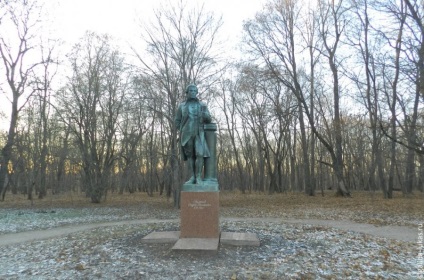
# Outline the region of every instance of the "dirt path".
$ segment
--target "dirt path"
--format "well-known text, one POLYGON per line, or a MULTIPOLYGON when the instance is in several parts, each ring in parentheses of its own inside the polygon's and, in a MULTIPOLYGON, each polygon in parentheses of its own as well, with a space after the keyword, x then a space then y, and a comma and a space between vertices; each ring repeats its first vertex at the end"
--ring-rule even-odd
MULTIPOLYGON (((341 220, 342 221, 329 220, 307 219, 285 219, 285 220, 277 218, 221 218, 225 221, 254 221, 277 222, 296 224, 305 224, 316 225, 335 228, 350 231, 368 234, 379 237, 408 242, 416 242, 418 234, 418 229, 416 228, 403 226, 377 226, 370 224, 354 223, 356 222, 341 220)), ((10 245, 58 237, 63 236, 77 232, 103 227, 137 224, 177 222, 179 219, 170 219, 166 220, 156 219, 145 219, 143 220, 136 220, 100 223, 91 224, 75 225, 50 229, 15 233, 0 235, 0 246, 10 245)))

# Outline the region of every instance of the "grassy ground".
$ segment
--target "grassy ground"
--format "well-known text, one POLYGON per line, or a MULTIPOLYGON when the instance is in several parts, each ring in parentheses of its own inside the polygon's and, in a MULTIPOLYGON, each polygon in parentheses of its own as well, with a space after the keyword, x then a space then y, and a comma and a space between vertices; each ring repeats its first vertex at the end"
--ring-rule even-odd
POLYGON ((424 193, 415 193, 414 195, 406 196, 399 192, 394 193, 394 199, 384 199, 381 193, 363 192, 353 192, 352 198, 348 198, 336 197, 333 192, 328 192, 323 196, 319 195, 313 197, 304 195, 303 193, 289 193, 273 195, 255 194, 244 195, 231 193, 221 195, 221 206, 233 208, 238 207, 247 207, 260 213, 252 216, 279 216, 283 218, 297 218, 343 220, 349 220, 380 225, 415 225, 424 222, 424 193))
POLYGON ((319 195, 313 197, 304 195, 303 193, 289 193, 272 195, 254 194, 243 195, 230 193, 228 194, 224 193, 221 197, 221 206, 239 206, 249 204, 265 209, 274 208, 281 208, 289 210, 298 210, 310 208, 313 209, 320 208, 338 210, 344 210, 374 212, 378 212, 396 215, 403 214, 424 214, 424 193, 416 193, 410 196, 404 196, 399 192, 394 192, 394 199, 384 199, 381 192, 353 192, 352 198, 348 198, 336 197, 333 192, 327 192, 324 197, 319 195))
MULTIPOLYGON (((321 219, 348 220, 377 224, 415 225, 424 221, 424 194, 419 192, 409 196, 405 196, 395 191, 393 199, 384 199, 381 192, 353 192, 352 198, 335 197, 334 192, 328 191, 324 196, 318 195, 313 198, 302 193, 287 193, 270 195, 261 193, 243 194, 236 192, 220 192, 220 205, 221 215, 240 217, 269 217, 321 219)), ((167 211, 175 211, 172 198, 167 198, 158 194, 151 197, 144 193, 124 194, 109 194, 104 202, 94 205, 84 194, 68 193, 69 194, 49 195, 43 199, 28 200, 25 195, 17 195, 7 194, 5 201, 0 202, 0 209, 15 208, 27 208, 36 209, 69 207, 73 208, 88 207, 107 207, 132 208, 142 204, 147 204, 155 209, 167 211)))
MULTIPOLYGON (((101 222, 124 221, 120 226, 97 227, 92 230, 85 230, 38 242, 30 242, 8 247, 2 253, 0 260, 0 278, 29 278, 33 277, 56 278, 91 278, 95 277, 122 278, 179 278, 184 279, 190 276, 197 279, 223 278, 230 279, 346 279, 402 279, 415 277, 418 252, 416 243, 376 237, 372 235, 355 232, 355 226, 348 230, 311 223, 299 224, 287 223, 283 219, 323 219, 344 220, 369 223, 376 225, 407 225, 416 230, 417 224, 423 222, 424 204, 424 195, 419 193, 406 197, 397 192, 392 200, 384 200, 381 193, 354 192, 351 198, 335 197, 334 192, 327 192, 324 196, 308 197, 302 193, 266 194, 242 194, 234 192, 220 192, 220 214, 224 217, 260 217, 256 220, 243 219, 222 221, 219 226, 226 231, 257 233, 261 243, 260 247, 242 247, 220 246, 218 253, 207 257, 189 254, 173 253, 169 244, 142 244, 139 240, 152 231, 178 230, 179 211, 173 208, 173 200, 156 194, 151 198, 144 193, 126 194, 109 194, 105 202, 93 205, 83 194, 50 195, 42 200, 27 201, 26 196, 8 194, 5 201, 0 203, 0 227, 5 232, 20 232, 61 227, 62 230, 72 229, 71 225, 93 224, 101 222), (139 223, 146 219, 174 219, 166 223, 132 224, 124 222, 137 219, 139 223), (267 221, 266 217, 279 218, 271 222, 267 221)), ((389 227, 377 229, 383 231, 396 229, 401 236, 406 228, 389 227)), ((35 236, 24 233, 27 239, 35 236)))

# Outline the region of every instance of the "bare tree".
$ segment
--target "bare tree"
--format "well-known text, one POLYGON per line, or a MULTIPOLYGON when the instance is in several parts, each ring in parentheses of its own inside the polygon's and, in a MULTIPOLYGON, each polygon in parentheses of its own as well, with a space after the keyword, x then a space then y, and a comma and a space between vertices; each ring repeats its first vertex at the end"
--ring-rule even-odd
POLYGON ((266 113, 266 99, 264 98, 260 89, 260 72, 257 66, 253 65, 246 65, 241 68, 237 89, 231 94, 231 102, 234 104, 237 111, 242 120, 243 137, 241 142, 244 142, 244 156, 246 163, 252 168, 252 175, 255 173, 253 181, 254 189, 258 191, 264 191, 269 190, 267 179, 267 173, 272 173, 272 169, 269 168, 272 160, 269 156, 268 147, 263 141, 267 134, 267 128, 260 129, 259 126, 264 123, 264 118, 267 118, 269 114, 266 113))
POLYGON ((225 124, 231 145, 234 156, 227 155, 227 157, 234 158, 236 163, 238 175, 238 183, 243 194, 246 190, 246 184, 244 168, 242 162, 242 158, 240 154, 240 151, 243 145, 239 135, 240 128, 238 127, 238 123, 240 120, 237 115, 236 101, 234 97, 237 90, 237 83, 227 79, 228 80, 221 81, 221 92, 218 96, 223 98, 217 102, 221 105, 222 112, 224 113, 225 120, 225 124))
POLYGON ((344 69, 343 73, 351 79, 358 89, 360 100, 368 111, 369 125, 372 135, 372 142, 371 161, 369 165, 369 170, 368 179, 366 183, 371 190, 382 189, 386 196, 386 180, 384 171, 383 152, 383 147, 381 143, 382 134, 379 128, 380 114, 380 96, 381 92, 379 87, 378 56, 382 45, 375 31, 372 27, 373 23, 372 18, 370 15, 372 7, 368 0, 358 1, 352 0, 351 4, 353 16, 348 27, 348 32, 347 40, 352 47, 357 50, 357 61, 354 61, 362 71, 351 71, 351 69, 344 69), (376 170, 378 173, 378 187, 376 180, 376 170))
POLYGON ((114 165, 118 155, 117 144, 118 140, 117 135, 118 123, 123 104, 124 93, 128 84, 127 74, 125 70, 123 58, 112 44, 109 36, 87 33, 80 43, 75 46, 70 57, 73 72, 66 87, 60 97, 61 106, 64 110, 63 121, 68 123, 75 138, 75 142, 80 152, 82 163, 83 187, 92 202, 99 203, 106 195, 114 165))
MULTIPOLYGON (((320 48, 317 36, 317 24, 318 24, 315 10, 309 7, 309 13, 305 16, 304 25, 305 31, 301 34, 304 40, 307 44, 309 59, 309 74, 307 79, 309 80, 309 102, 310 118, 309 122, 315 124, 314 98, 317 74, 316 67, 319 61, 320 48)), ((313 132, 310 136, 309 150, 304 148, 303 158, 310 157, 310 183, 305 183, 305 192, 311 196, 315 195, 316 182, 315 173, 315 147, 316 137, 313 132)), ((303 132, 302 141, 304 142, 306 137, 305 132, 303 132)), ((303 110, 298 114, 302 114, 301 119, 303 116, 303 110)), ((304 122, 302 118, 300 121, 301 124, 306 122, 304 122)), ((305 142, 302 145, 307 146, 305 142)), ((301 106, 301 102, 299 102, 299 106, 301 106)), ((306 169, 308 164, 307 163, 305 167, 306 169)))
POLYGON ((0 1, 0 9, 2 12, 0 34, 0 54, 2 65, 0 70, 5 77, 7 85, 6 91, 11 107, 10 121, 6 143, 1 151, 0 168, 0 187, 1 199, 4 200, 8 179, 8 167, 12 157, 12 151, 14 146, 19 113, 28 99, 36 90, 28 85, 33 78, 36 68, 40 63, 41 59, 36 56, 31 58, 30 57, 37 47, 35 43, 41 16, 41 8, 36 1, 20 0, 13 0, 11 1, 0 1))
POLYGON ((340 109, 340 97, 341 99, 339 72, 338 68, 340 61, 336 54, 338 49, 342 33, 344 32, 346 22, 343 18, 343 15, 346 11, 343 5, 343 1, 338 1, 337 3, 334 1, 320 1, 319 5, 320 17, 320 25, 319 29, 321 39, 323 43, 324 49, 323 55, 327 58, 332 75, 333 81, 333 107, 334 111, 333 120, 334 146, 332 154, 333 167, 338 181, 338 193, 344 196, 349 195, 344 179, 343 147, 342 142, 343 142, 342 135, 340 109))
MULTIPOLYGON (((120 147, 120 157, 122 173, 122 180, 120 190, 120 194, 127 190, 131 193, 135 192, 137 189, 138 181, 137 176, 142 168, 139 161, 143 158, 147 159, 148 157, 141 153, 143 142, 146 142, 145 136, 151 128, 152 130, 155 117, 150 115, 148 108, 149 104, 144 95, 146 89, 149 85, 150 81, 147 79, 140 79, 143 77, 133 77, 131 84, 131 86, 126 93, 126 97, 123 104, 123 108, 121 116, 121 120, 119 126, 119 133, 121 134, 120 147)), ((151 161, 147 160, 148 164, 151 161)))
POLYGON ((416 174, 415 151, 419 151, 424 153, 424 138, 418 140, 417 133, 418 108, 424 97, 424 23, 423 19, 424 15, 424 5, 423 1, 418 1, 404 0, 408 10, 408 16, 412 22, 406 21, 409 31, 414 36, 407 42, 408 52, 410 52, 409 59, 410 63, 415 67, 413 74, 414 91, 412 94, 412 104, 411 113, 405 115, 406 120, 404 125, 407 138, 407 146, 409 147, 406 165, 406 172, 405 176, 406 182, 406 190, 409 194, 412 192, 415 175, 416 174))
MULTIPOLYGON (((342 30, 339 19, 339 8, 331 4, 322 6, 320 17, 322 21, 320 27, 320 36, 325 49, 320 52, 327 56, 333 77, 333 98, 334 102, 333 131, 335 140, 334 144, 317 129, 308 101, 308 97, 303 86, 301 66, 298 65, 300 49, 304 42, 300 41, 299 30, 297 25, 299 20, 300 8, 298 4, 294 1, 283 1, 278 0, 270 2, 263 13, 257 15, 255 20, 248 22, 245 26, 248 38, 248 43, 253 51, 256 53, 274 75, 295 95, 308 119, 312 131, 319 140, 326 148, 330 154, 332 161, 331 165, 337 177, 338 183, 338 192, 342 195, 351 195, 344 184, 341 129, 340 124, 339 91, 339 80, 335 54, 342 30), (335 28, 334 41, 330 42, 329 37, 331 27, 335 28), (328 16, 332 16, 334 26, 328 25, 328 16)), ((310 184, 309 166, 303 170, 309 179, 305 183, 310 184)), ((304 156, 304 163, 308 164, 307 156, 304 156)), ((309 185, 306 189, 313 189, 309 185)), ((303 145, 306 145, 306 141, 303 141, 303 145)), ((306 147, 301 147, 306 151, 306 147)), ((305 134, 305 131, 300 132, 305 134)))
POLYGON ((34 81, 35 87, 37 91, 35 95, 38 105, 40 115, 38 129, 40 129, 41 135, 40 146, 41 144, 39 159, 35 162, 39 162, 39 172, 38 193, 38 198, 44 198, 47 193, 46 179, 47 175, 48 155, 49 150, 48 143, 50 133, 49 132, 50 105, 51 101, 52 88, 51 84, 56 72, 57 66, 57 62, 54 61, 54 46, 42 46, 41 50, 43 54, 41 54, 43 63, 39 66, 41 66, 42 75, 34 81))
POLYGON ((391 148, 391 165, 389 175, 389 191, 393 188, 395 167, 398 163, 395 156, 395 150, 396 144, 399 144, 407 149, 407 156, 405 160, 405 172, 403 175, 402 189, 404 193, 408 193, 412 192, 416 176, 416 156, 420 154, 424 154, 423 147, 424 139, 418 136, 420 131, 418 126, 419 116, 419 107, 422 102, 424 65, 424 45, 423 41, 424 29, 422 21, 422 4, 417 1, 409 1, 405 0, 400 2, 392 1, 382 4, 380 9, 393 21, 396 26, 394 33, 391 28, 384 29, 380 26, 382 37, 386 40, 387 44, 394 53, 393 55, 388 54, 384 57, 383 70, 385 94, 386 98, 391 114, 388 129, 382 121, 380 126, 384 134, 392 141, 391 148))
MULTIPOLYGON (((265 62, 270 71, 276 78, 295 95, 299 102, 299 114, 303 114, 304 110, 309 112, 306 96, 303 91, 300 72, 297 59, 298 48, 297 25, 299 20, 300 6, 293 1, 281 1, 278 0, 269 2, 264 12, 257 15, 256 20, 248 22, 245 27, 248 37, 248 43, 251 47, 265 62)), ((303 155, 303 168, 306 190, 312 190, 310 178, 310 166, 308 148, 306 141, 306 133, 303 116, 298 118, 301 122, 301 131, 303 155)), ((294 161, 291 166, 294 167, 294 161)))
MULTIPOLYGON (((397 114, 398 93, 400 86, 401 78, 400 76, 402 45, 404 34, 404 26, 406 18, 405 6, 401 5, 399 10, 394 3, 388 3, 385 9, 387 14, 395 15, 388 17, 396 20, 395 24, 398 26, 394 41, 394 45, 390 44, 391 40, 389 34, 383 32, 379 33, 387 40, 394 50, 394 55, 386 54, 388 55, 383 54, 382 57, 383 63, 381 63, 382 67, 381 71, 383 74, 383 79, 384 91, 390 113, 390 132, 386 133, 385 127, 382 130, 384 134, 388 135, 392 139, 397 139, 397 114), (391 65, 386 63, 387 61, 391 61, 391 65)), ((388 182, 385 196, 388 198, 392 198, 392 194, 395 180, 395 171, 397 163, 397 157, 396 141, 391 141, 390 150, 390 164, 388 176, 388 182)))

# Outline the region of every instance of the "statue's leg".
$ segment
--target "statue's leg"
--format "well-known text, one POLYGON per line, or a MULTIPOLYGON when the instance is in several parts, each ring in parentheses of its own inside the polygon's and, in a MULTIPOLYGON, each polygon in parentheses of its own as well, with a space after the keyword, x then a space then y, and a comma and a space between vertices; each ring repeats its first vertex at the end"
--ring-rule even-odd
POLYGON ((195 166, 195 170, 196 184, 201 184, 203 180, 204 159, 204 150, 203 145, 201 139, 199 135, 198 134, 195 138, 194 144, 195 148, 195 161, 196 159, 195 166))
POLYGON ((195 176, 195 159, 191 157, 187 158, 188 164, 189 173, 191 176, 189 180, 185 183, 189 183, 193 184, 196 183, 195 176))
POLYGON ((197 184, 201 183, 202 180, 204 160, 203 156, 197 156, 196 159, 195 166, 196 182, 197 184))
POLYGON ((195 177, 195 158, 194 143, 194 139, 190 139, 183 147, 183 150, 187 159, 188 169, 189 173, 191 176, 189 180, 185 183, 193 184, 196 182, 195 177))

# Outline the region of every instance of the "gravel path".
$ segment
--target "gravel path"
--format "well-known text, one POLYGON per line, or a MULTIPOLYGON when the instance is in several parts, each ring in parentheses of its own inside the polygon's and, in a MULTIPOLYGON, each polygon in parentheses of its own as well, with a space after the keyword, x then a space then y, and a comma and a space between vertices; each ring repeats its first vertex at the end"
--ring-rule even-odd
MULTIPOLYGON (((369 234, 374 236, 409 242, 416 242, 418 235, 418 229, 404 226, 378 226, 348 221, 322 220, 314 219, 296 219, 284 220, 276 218, 221 218, 221 221, 242 222, 253 222, 264 221, 272 223, 278 223, 301 224, 330 227, 359 233, 369 234)), ((1 235, 0 246, 11 245, 21 243, 60 237, 66 235, 82 231, 92 230, 97 228, 106 227, 143 224, 162 223, 173 223, 178 222, 178 219, 145 219, 141 220, 134 220, 88 224, 76 225, 43 230, 39 230, 15 233, 1 235)))

